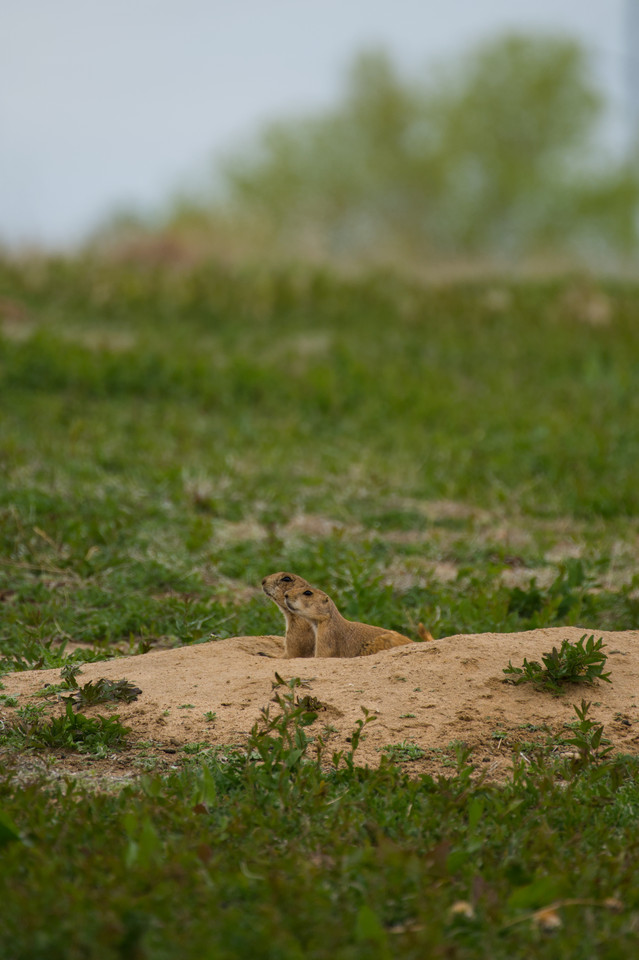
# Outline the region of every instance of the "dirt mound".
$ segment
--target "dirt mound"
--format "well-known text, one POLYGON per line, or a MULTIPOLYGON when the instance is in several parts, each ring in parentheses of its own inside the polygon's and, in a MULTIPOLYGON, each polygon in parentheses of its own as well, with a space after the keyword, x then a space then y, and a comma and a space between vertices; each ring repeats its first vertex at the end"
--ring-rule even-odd
MULTIPOLYGON (((485 769, 496 776, 511 756, 503 743, 533 740, 535 731, 546 725, 555 732, 576 719, 573 707, 584 697, 592 703, 591 716, 602 723, 616 750, 639 754, 639 631, 594 633, 604 641, 612 683, 573 686, 563 697, 537 691, 530 686, 505 685, 502 669, 510 661, 519 666, 525 658, 536 659, 566 638, 574 642, 592 630, 570 627, 506 634, 458 635, 439 640, 400 647, 363 658, 284 660, 282 637, 242 637, 83 665, 79 683, 100 678, 129 680, 143 691, 136 702, 116 705, 122 721, 132 728, 133 741, 153 741, 159 750, 172 754, 189 744, 229 745, 242 742, 272 696, 276 671, 283 678, 299 677, 304 683, 299 695, 310 695, 322 704, 310 733, 325 731, 331 749, 344 749, 364 706, 374 717, 357 754, 358 763, 376 765, 385 746, 407 741, 428 751, 414 769, 435 769, 447 762, 443 752, 455 740, 475 747, 474 761, 491 765, 485 769)), ((41 670, 5 676, 5 694, 21 694, 20 703, 48 683, 59 683, 60 670, 41 670)), ((88 715, 105 712, 105 705, 85 710, 88 715)), ((73 764, 87 762, 78 757, 73 764)))

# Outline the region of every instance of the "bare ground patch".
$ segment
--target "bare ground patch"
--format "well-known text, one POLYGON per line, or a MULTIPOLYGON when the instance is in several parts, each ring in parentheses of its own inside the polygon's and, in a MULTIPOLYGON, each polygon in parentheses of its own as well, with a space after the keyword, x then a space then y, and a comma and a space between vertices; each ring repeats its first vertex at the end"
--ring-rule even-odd
MULTIPOLYGON (((559 732, 576 719, 573 707, 584 697, 592 703, 591 716, 602 724, 616 751, 639 754, 639 631, 595 633, 603 638, 612 684, 574 685, 562 696, 504 683, 503 666, 537 658, 565 639, 573 641, 593 632, 584 627, 565 627, 509 634, 460 635, 399 648, 358 659, 282 659, 283 639, 275 636, 234 638, 83 665, 78 681, 125 678, 143 690, 135 703, 87 708, 85 714, 116 712, 132 731, 130 748, 103 761, 62 753, 47 758, 33 754, 24 758, 24 773, 46 766, 52 777, 62 772, 120 783, 145 769, 169 770, 184 760, 198 743, 203 749, 244 743, 261 710, 272 702, 275 673, 286 679, 297 676, 304 682, 300 694, 314 697, 322 706, 309 733, 325 735, 330 750, 348 750, 350 736, 364 709, 373 717, 357 754, 358 763, 376 766, 386 746, 403 743, 415 744, 425 752, 406 766, 416 772, 446 772, 455 742, 474 747, 473 760, 492 776, 501 777, 510 764, 511 744, 537 740, 546 731, 559 732)), ((19 697, 19 705, 34 701, 34 692, 60 680, 60 670, 38 670, 4 676, 5 694, 19 697)), ((15 709, 2 705, 0 719, 10 721, 15 709)), ((61 710, 64 705, 53 703, 52 711, 61 710)))

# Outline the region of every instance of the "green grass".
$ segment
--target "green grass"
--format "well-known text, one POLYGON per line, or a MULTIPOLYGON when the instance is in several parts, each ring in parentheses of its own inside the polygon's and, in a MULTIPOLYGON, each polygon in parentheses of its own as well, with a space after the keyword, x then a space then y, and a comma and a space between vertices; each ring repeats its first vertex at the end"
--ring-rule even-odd
MULTIPOLYGON (((306 270, 235 272, 209 265, 189 270, 36 259, 0 265, 0 392, 0 656, 3 671, 55 666, 68 672, 84 661, 227 636, 281 631, 281 617, 259 592, 260 579, 274 569, 293 569, 330 592, 345 615, 415 635, 420 621, 435 635, 579 624, 591 631, 637 628, 639 345, 636 285, 573 279, 543 283, 483 283, 424 288, 386 275, 348 280, 306 270), (608 298, 611 323, 593 327, 579 306, 591 295, 608 298)), ((45 765, 77 747, 116 757, 123 737, 113 716, 88 720, 70 707, 57 723, 32 708, 3 729, 0 823, 1 948, 11 958, 402 957, 633 957, 638 902, 636 820, 639 807, 636 761, 606 756, 603 736, 583 712, 571 742, 578 756, 565 762, 548 746, 519 761, 505 785, 483 783, 458 745, 447 781, 407 775, 389 759, 376 771, 360 769, 352 753, 336 759, 304 733, 306 710, 254 733, 247 752, 194 750, 169 777, 140 773, 124 789, 100 791, 80 780, 21 774, 24 749, 45 765), (545 933, 529 914, 558 900, 562 927, 545 933), (472 904, 472 916, 450 910, 458 900, 472 904)), ((138 764, 153 769, 155 758, 147 753, 138 764)))
POLYGON ((102 756, 125 744, 127 735, 130 730, 119 723, 118 715, 89 718, 80 713, 74 713, 73 703, 69 701, 62 716, 45 717, 41 706, 22 708, 16 720, 5 723, 0 733, 0 747, 8 746, 16 750, 42 749, 57 750, 77 750, 102 756))
POLYGON ((76 261, 0 264, 7 316, 0 357, 3 412, 0 428, 0 589, 5 597, 0 651, 18 664, 60 665, 55 655, 64 640, 91 644, 76 658, 104 656, 117 644, 121 652, 280 628, 276 612, 257 595, 237 606, 234 580, 254 587, 268 570, 294 566, 332 592, 351 618, 383 618, 389 626, 406 632, 423 619, 436 636, 463 630, 503 630, 586 621, 595 630, 636 624, 639 606, 633 592, 639 494, 636 482, 639 332, 634 315, 635 287, 611 283, 598 292, 611 302, 611 324, 596 328, 580 319, 573 294, 584 281, 506 286, 498 311, 484 284, 423 289, 386 276, 352 282, 302 271, 230 273, 210 266, 184 273, 76 261), (391 563, 416 584, 405 588, 379 587, 391 563), (441 562, 458 572, 443 588, 428 571, 441 562), (506 569, 534 571, 515 585, 504 585, 501 574, 506 569), (297 534, 285 525, 299 516, 310 520, 297 534), (336 525, 333 533, 309 522, 317 517, 336 525), (566 546, 564 561, 547 559, 566 546))
POLYGON ((3 900, 0 931, 15 958, 226 957, 421 957, 436 954, 454 957, 632 956, 636 941, 639 786, 637 759, 598 760, 591 749, 580 761, 559 762, 540 752, 531 766, 519 760, 508 783, 499 786, 476 779, 466 751, 460 750, 449 779, 408 778, 395 763, 383 762, 378 770, 358 768, 353 755, 364 724, 355 729, 353 749, 346 757, 316 759, 321 744, 306 737, 306 725, 314 715, 294 704, 292 683, 275 708, 256 725, 245 750, 226 750, 164 778, 146 774, 118 793, 98 793, 72 782, 38 782, 18 789, 9 775, 0 786, 0 889, 3 900), (553 905, 561 925, 551 933, 543 932, 535 912, 553 905))

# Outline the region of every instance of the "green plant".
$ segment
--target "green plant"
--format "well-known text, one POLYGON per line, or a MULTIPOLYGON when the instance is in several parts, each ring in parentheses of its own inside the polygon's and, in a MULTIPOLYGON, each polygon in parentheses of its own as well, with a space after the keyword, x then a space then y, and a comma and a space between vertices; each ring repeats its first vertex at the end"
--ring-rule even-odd
POLYGON ((74 955, 94 960, 142 953, 174 960, 196 960, 204 956, 260 956, 267 939, 270 953, 282 958, 356 956, 412 958, 453 951, 468 958, 535 956, 551 945, 556 956, 590 956, 594 928, 611 955, 625 957, 634 943, 639 782, 638 758, 612 758, 584 703, 576 710, 585 763, 563 760, 547 753, 518 759, 501 783, 487 783, 469 761, 470 750, 458 741, 446 777, 408 776, 397 763, 382 762, 378 768, 323 763, 308 732, 313 721, 297 700, 300 680, 275 677, 275 702, 261 714, 247 747, 204 748, 198 743, 169 775, 157 775, 153 757, 137 757, 138 776, 96 789, 77 778, 24 780, 0 776, 0 846, 2 855, 0 932, 17 960, 74 955), (545 935, 540 922, 547 913, 554 918, 545 935), (247 902, 251 904, 252 923, 246 924, 247 902))
POLYGON ((325 708, 325 706, 320 699, 308 694, 297 698, 297 705, 311 712, 317 713, 325 708))
POLYGON ((120 701, 128 703, 136 700, 142 690, 125 679, 115 681, 103 678, 88 681, 80 687, 76 678, 80 668, 76 665, 68 665, 61 670, 62 682, 58 684, 47 684, 41 690, 36 691, 35 696, 46 698, 56 697, 73 703, 76 710, 84 706, 91 706, 101 703, 120 701), (67 695, 61 695, 67 691, 72 691, 67 695))
POLYGON ((265 770, 270 773, 283 773, 287 775, 295 772, 302 762, 306 760, 311 741, 306 732, 306 728, 317 719, 317 713, 311 710, 303 703, 296 703, 296 691, 301 685, 301 680, 294 677, 287 681, 275 672, 275 680, 272 684, 277 712, 274 713, 270 705, 262 709, 260 722, 253 726, 247 748, 248 756, 253 752, 260 758, 265 770))
POLYGON ((537 585, 534 577, 526 589, 516 586, 510 592, 508 603, 509 611, 534 622, 537 618, 551 615, 559 621, 563 621, 573 610, 590 614, 593 603, 592 587, 597 586, 596 578, 580 559, 570 558, 560 564, 558 575, 547 588, 543 589, 537 585))
MULTIPOLYGON (((440 636, 589 622, 593 631, 634 629, 639 619, 636 565, 639 506, 636 461, 638 323, 636 283, 593 279, 420 285, 380 273, 343 278, 299 266, 292 270, 142 262, 105 263, 87 256, 0 258, 1 311, 21 308, 30 321, 23 340, 1 335, 0 592, 12 590, 10 602, 1 602, 0 651, 3 670, 56 668, 133 651, 141 638, 162 649, 208 637, 280 633, 280 615, 253 589, 267 570, 293 567, 328 588, 349 617, 397 626, 423 621, 440 636), (538 582, 521 596, 501 580, 504 568, 519 576, 537 570, 538 582), (580 546, 579 565, 547 560, 566 539, 580 546), (445 583, 429 571, 442 560, 459 574, 445 583), (515 555, 493 531, 499 528, 524 544, 515 555), (195 497, 186 481, 197 474, 209 486, 195 497), (286 529, 292 506, 307 528, 286 529), (112 338, 124 331, 130 347, 112 350, 112 338), (424 390, 424 382, 437 383, 446 369, 446 390, 424 390), (65 657, 63 639, 83 645, 65 657), (443 497, 454 518, 436 513, 443 497)), ((287 678, 258 729, 271 743, 236 743, 189 754, 159 743, 103 764, 57 759, 67 746, 43 747, 36 737, 45 712, 3 715, 0 742, 0 938, 15 960, 64 956, 93 960, 145 956, 174 960, 243 956, 314 957, 484 957, 633 955, 639 906, 639 760, 612 754, 581 764, 580 744, 529 744, 498 783, 482 780, 461 743, 451 744, 413 764, 356 762, 369 719, 362 713, 345 752, 331 753, 336 731, 323 719, 277 731, 291 710, 303 709, 287 678), (591 902, 557 907, 563 925, 542 937, 529 914, 568 897, 591 902), (474 921, 448 920, 457 900, 473 904, 474 921), (416 773, 431 757, 446 777, 416 773)), ((584 737, 595 758, 610 745, 577 727, 566 738, 584 737)), ((69 737, 83 718, 60 718, 69 737)))
POLYGON ((73 693, 68 696, 61 698, 73 703, 75 709, 79 711, 80 707, 91 706, 102 703, 121 701, 127 703, 134 702, 143 691, 124 678, 116 681, 103 678, 94 681, 89 681, 81 687, 77 686, 73 693))
POLYGON ((386 758, 394 762, 401 763, 420 759, 426 755, 426 751, 418 745, 407 741, 403 741, 399 743, 385 746, 382 750, 382 752, 386 758))
POLYGON ((46 708, 45 705, 37 704, 27 704, 16 710, 16 718, 27 723, 34 723, 40 720, 44 716, 46 708))
MULTIPOLYGON (((326 736, 330 735, 330 727, 326 727, 318 736, 310 737, 305 729, 317 720, 318 713, 306 704, 316 698, 296 697, 296 691, 304 683, 295 677, 285 681, 276 671, 273 683, 275 712, 270 705, 262 709, 260 721, 253 726, 244 756, 251 760, 259 759, 261 768, 268 777, 276 777, 280 783, 296 777, 302 769, 310 766, 319 771, 326 749, 326 736)), ((331 755, 332 766, 336 771, 343 763, 348 770, 354 770, 354 757, 366 727, 374 718, 366 708, 362 707, 363 718, 358 719, 350 736, 346 738, 350 745, 348 750, 333 751, 331 755)))
POLYGON ((574 736, 563 741, 565 744, 572 745, 576 748, 579 754, 577 767, 580 767, 588 763, 600 763, 611 754, 613 748, 610 744, 610 740, 604 737, 604 728, 602 724, 598 724, 587 716, 592 704, 582 699, 580 707, 573 705, 579 721, 574 727, 574 736))
MULTIPOLYGON (((582 169, 584 145, 593 146, 592 133, 603 104, 592 84, 585 52, 573 42, 557 38, 516 35, 498 38, 464 54, 463 63, 438 74, 435 86, 405 79, 390 58, 380 51, 361 54, 351 66, 341 101, 322 114, 269 124, 251 151, 235 156, 222 170, 232 202, 230 209, 262 228, 282 250, 297 256, 312 236, 312 248, 330 255, 369 254, 377 246, 384 253, 424 250, 486 255, 516 249, 519 253, 561 248, 574 250, 580 242, 591 243, 591 218, 596 210, 600 242, 612 250, 636 250, 636 234, 631 217, 637 201, 637 178, 627 164, 592 163, 588 180, 569 172, 582 169), (572 211, 569 224, 552 215, 559 209, 572 211), (523 116, 530 118, 531 130, 520 122, 523 116), (473 177, 466 176, 471 156, 473 177), (495 132, 503 143, 495 147, 495 132)), ((210 226, 222 217, 203 202, 174 210, 175 229, 190 218, 210 226)))
POLYGON ((61 675, 62 682, 68 689, 76 689, 78 686, 77 677, 81 670, 80 664, 68 663, 61 668, 60 676, 61 675))
POLYGON ((5 728, 0 735, 0 742, 36 749, 67 749, 103 755, 110 749, 117 749, 123 745, 130 730, 119 722, 119 716, 88 718, 74 712, 72 702, 67 702, 64 714, 58 717, 46 718, 37 710, 32 710, 5 728))
POLYGON ((537 689, 543 689, 559 693, 567 683, 592 683, 598 680, 610 682, 610 674, 603 672, 607 658, 602 649, 604 645, 602 637, 595 641, 594 634, 587 638, 585 634, 576 644, 568 640, 563 640, 560 648, 553 647, 552 652, 542 654, 543 666, 536 661, 528 661, 525 657, 521 668, 513 666, 511 661, 503 671, 507 676, 505 682, 516 684, 527 682, 533 683, 537 689))

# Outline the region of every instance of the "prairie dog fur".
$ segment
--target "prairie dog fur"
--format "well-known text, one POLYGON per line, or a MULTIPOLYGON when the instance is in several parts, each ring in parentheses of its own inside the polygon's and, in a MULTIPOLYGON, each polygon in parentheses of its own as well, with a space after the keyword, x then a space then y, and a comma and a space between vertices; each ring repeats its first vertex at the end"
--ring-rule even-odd
POLYGON ((285 644, 285 658, 292 658, 313 657, 315 653, 315 636, 313 627, 309 621, 293 612, 286 606, 285 597, 285 591, 296 588, 307 589, 311 586, 302 578, 294 574, 286 572, 276 572, 265 577, 262 581, 262 588, 264 592, 280 609, 284 615, 286 627, 285 644))
POLYGON ((285 602, 291 612, 307 619, 312 625, 315 632, 315 657, 354 657, 368 655, 382 650, 412 642, 409 638, 395 631, 389 631, 379 627, 345 619, 339 612, 335 604, 329 596, 323 592, 307 585, 293 587, 285 591, 285 602))

